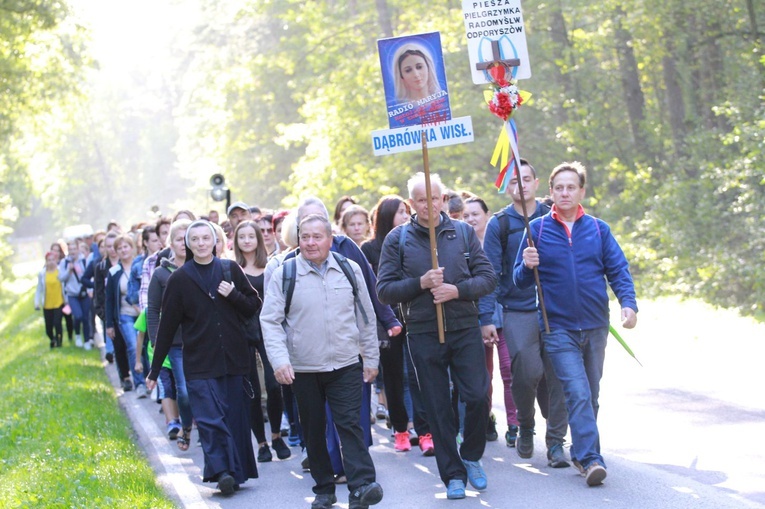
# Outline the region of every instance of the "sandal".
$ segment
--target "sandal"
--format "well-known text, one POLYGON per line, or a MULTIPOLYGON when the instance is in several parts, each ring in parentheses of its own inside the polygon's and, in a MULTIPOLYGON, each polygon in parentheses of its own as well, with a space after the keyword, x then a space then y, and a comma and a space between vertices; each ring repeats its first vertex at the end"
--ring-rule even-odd
POLYGON ((177 438, 177 444, 178 448, 182 451, 186 451, 189 449, 190 443, 191 428, 183 428, 183 432, 177 438))

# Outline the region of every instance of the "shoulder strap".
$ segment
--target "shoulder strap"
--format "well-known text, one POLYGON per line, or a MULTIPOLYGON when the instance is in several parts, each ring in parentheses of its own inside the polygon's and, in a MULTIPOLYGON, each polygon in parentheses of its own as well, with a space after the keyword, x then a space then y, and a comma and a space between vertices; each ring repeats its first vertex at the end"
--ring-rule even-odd
POLYGON ((296 261, 294 257, 287 260, 285 260, 283 264, 282 291, 285 296, 285 303, 284 312, 285 316, 288 315, 295 286, 296 274, 295 276, 296 268, 296 261))
POLYGON ((231 261, 227 259, 221 259, 222 264, 223 276, 224 280, 231 283, 232 282, 231 269, 231 261))
POLYGON ((510 234, 510 219, 508 215, 502 210, 494 214, 498 222, 499 228, 499 235, 503 256, 507 249, 508 238, 510 234))
POLYGON ((540 223, 540 227, 535 245, 536 245, 538 248, 544 226, 544 223, 546 215, 544 217, 543 215, 540 223))
MULTIPOLYGON (((296 281, 296 262, 295 257, 287 260, 283 263, 282 284, 282 291, 285 296, 285 300, 284 315, 288 315, 291 306, 291 302, 294 292, 296 281)), ((346 258, 338 253, 332 252, 334 256, 352 287, 352 291, 355 305, 360 311, 365 324, 369 323, 367 314, 360 302, 358 295, 358 288, 356 278, 352 268, 346 258)))
POLYGON ((346 257, 333 251, 332 253, 352 287, 352 290, 355 306, 361 313, 365 324, 368 325, 369 321, 366 312, 361 304, 358 294, 358 283, 352 268, 346 257))
POLYGON ((405 224, 401 229, 399 237, 399 244, 398 248, 401 268, 403 269, 404 251, 406 240, 408 229, 408 224, 405 224))
POLYGON ((593 216, 591 216, 595 225, 598 235, 599 238, 602 238, 602 236, 599 224, 597 219, 593 216))
POLYGON ((457 233, 461 240, 463 248, 463 254, 465 259, 469 261, 470 255, 470 250, 469 245, 467 239, 467 234, 465 229, 469 226, 467 224, 458 220, 454 222, 457 233))

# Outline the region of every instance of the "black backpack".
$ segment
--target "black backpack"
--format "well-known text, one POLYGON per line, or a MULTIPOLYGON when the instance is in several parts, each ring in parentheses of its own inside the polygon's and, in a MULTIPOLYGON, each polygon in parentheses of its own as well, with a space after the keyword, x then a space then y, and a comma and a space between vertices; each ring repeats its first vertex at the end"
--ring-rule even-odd
MULTIPOLYGON (((294 257, 287 260, 283 263, 282 284, 282 291, 285 296, 285 300, 284 315, 287 316, 289 312, 296 282, 296 260, 294 257)), ((331 251, 331 253, 339 264, 342 271, 351 284, 355 307, 360 311, 365 324, 369 324, 368 317, 360 301, 358 294, 358 283, 352 268, 347 258, 338 253, 331 251)))
MULTIPOLYGON (((502 274, 508 274, 506 251, 507 252, 509 236, 521 232, 525 229, 525 223, 523 220, 510 216, 504 209, 494 214, 499 224, 499 234, 502 251, 502 274), (511 221, 514 223, 511 226, 511 221)), ((537 207, 529 218, 530 221, 549 212, 550 207, 543 203, 541 207, 537 207)))

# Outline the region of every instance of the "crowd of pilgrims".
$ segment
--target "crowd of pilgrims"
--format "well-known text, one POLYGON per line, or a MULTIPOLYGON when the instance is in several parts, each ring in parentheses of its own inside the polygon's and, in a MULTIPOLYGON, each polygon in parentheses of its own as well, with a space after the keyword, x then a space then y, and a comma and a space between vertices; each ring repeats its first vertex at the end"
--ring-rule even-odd
MULTIPOLYGON (((188 227, 200 218, 210 222, 216 233, 215 256, 237 263, 261 298, 273 270, 298 244, 296 211, 270 211, 238 202, 229 206, 223 219, 214 209, 200 217, 186 209, 152 223, 143 222, 126 228, 113 221, 104 229, 82 238, 67 238, 52 243, 39 278, 34 306, 43 311, 47 337, 51 351, 64 346, 98 350, 104 363, 115 364, 123 392, 132 391, 138 399, 156 399, 166 420, 166 435, 182 452, 192 447, 192 431, 196 425, 184 374, 180 332, 175 338, 158 375, 155 391, 147 391, 147 377, 151 368, 154 343, 160 323, 163 296, 170 274, 190 259, 186 236, 188 227)), ((404 452, 418 449, 425 456, 433 456, 435 448, 405 338, 405 332, 393 338, 380 332, 380 370, 374 384, 365 384, 361 421, 369 447, 371 443, 370 425, 376 422, 390 430, 394 450, 404 452)), ((262 340, 250 343, 250 376, 252 391, 247 418, 255 440, 254 455, 260 464, 302 453, 302 468, 310 470, 292 386, 277 383, 262 340)), ((337 201, 332 217, 334 235, 344 236, 358 246, 376 273, 383 239, 395 227, 409 221, 412 213, 408 201, 398 196, 384 196, 369 210, 347 195, 337 201)), ((496 360, 504 386, 504 440, 509 448, 517 446, 519 427, 512 391, 511 357, 504 341, 486 344, 486 366, 491 376, 496 360)), ((472 226, 482 244, 491 213, 482 199, 468 192, 447 191, 443 196, 443 212, 472 226)), ((327 430, 327 440, 337 485, 346 482, 337 435, 327 430)), ((489 407, 486 441, 499 440, 498 419, 489 407)), ((543 377, 536 393, 543 416, 547 413, 547 391, 543 377)), ((458 430, 463 409, 455 390, 453 405, 458 430)), ((253 464, 245 478, 258 476, 253 464)), ((501 317, 496 325, 501 332, 501 317)), ((491 383, 488 396, 491 402, 491 383)))

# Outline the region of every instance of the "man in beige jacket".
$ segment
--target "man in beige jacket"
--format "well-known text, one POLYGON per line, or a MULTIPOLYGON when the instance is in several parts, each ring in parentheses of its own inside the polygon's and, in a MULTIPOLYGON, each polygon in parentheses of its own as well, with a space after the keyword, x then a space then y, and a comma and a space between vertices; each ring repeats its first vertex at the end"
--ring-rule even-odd
POLYGON ((355 262, 329 252, 332 242, 331 224, 324 216, 310 215, 300 221, 299 230, 300 254, 275 270, 267 289, 260 318, 267 352, 277 381, 282 384, 292 384, 305 437, 316 497, 312 504, 313 509, 329 508, 336 502, 334 477, 325 439, 326 416, 325 403, 330 407, 342 446, 344 467, 350 492, 349 509, 363 509, 382 500, 383 492, 376 480, 375 468, 364 442, 360 422, 362 383, 374 381, 379 363, 379 352, 374 310, 360 268, 355 262), (294 264, 294 290, 288 306, 283 286, 284 273, 290 263, 294 264), (349 281, 340 263, 348 263, 352 269, 355 281, 349 281), (358 295, 354 295, 354 285, 358 295))

